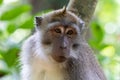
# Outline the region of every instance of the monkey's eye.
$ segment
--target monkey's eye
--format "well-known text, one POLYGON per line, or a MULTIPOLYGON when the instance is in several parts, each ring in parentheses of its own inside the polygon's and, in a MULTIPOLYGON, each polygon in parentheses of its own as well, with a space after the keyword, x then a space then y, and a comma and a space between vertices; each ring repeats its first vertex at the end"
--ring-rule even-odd
POLYGON ((67 33, 68 35, 72 35, 73 34, 73 30, 69 30, 67 33))
POLYGON ((57 28, 54 30, 56 33, 61 33, 61 30, 57 28))

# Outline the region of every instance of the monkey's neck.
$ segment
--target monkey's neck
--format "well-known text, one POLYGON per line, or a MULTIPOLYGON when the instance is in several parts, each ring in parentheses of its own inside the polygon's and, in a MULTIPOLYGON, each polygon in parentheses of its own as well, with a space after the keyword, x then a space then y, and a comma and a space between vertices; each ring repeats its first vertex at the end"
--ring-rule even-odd
POLYGON ((93 65, 93 63, 89 61, 88 63, 84 62, 85 60, 81 58, 83 60, 77 60, 73 58, 74 59, 70 59, 67 61, 66 62, 64 65, 65 66, 61 68, 60 66, 51 66, 54 64, 48 64, 44 65, 44 63, 39 61, 39 58, 38 60, 34 59, 35 60, 32 65, 33 68, 31 69, 33 69, 32 72, 33 70, 32 75, 33 76, 32 80, 103 80, 105 79, 100 79, 98 73, 97 75, 97 71, 95 65, 94 63, 93 65))
POLYGON ((51 71, 45 71, 42 73, 40 73, 41 79, 39 80, 65 80, 63 78, 63 74, 58 70, 55 70, 51 71))
POLYGON ((45 62, 41 62, 38 58, 34 58, 33 62, 32 63, 32 75, 31 73, 32 79, 30 80, 64 80, 63 77, 64 74, 62 69, 60 69, 60 67, 51 63, 52 64, 45 64, 45 62))

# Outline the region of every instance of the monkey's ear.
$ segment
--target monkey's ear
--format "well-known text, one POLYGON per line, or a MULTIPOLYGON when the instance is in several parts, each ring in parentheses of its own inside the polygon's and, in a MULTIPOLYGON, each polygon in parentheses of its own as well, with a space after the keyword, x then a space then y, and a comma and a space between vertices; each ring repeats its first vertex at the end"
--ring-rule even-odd
POLYGON ((79 21, 79 25, 81 33, 83 33, 86 28, 85 26, 85 22, 84 21, 80 19, 79 21))
POLYGON ((41 17, 35 17, 35 23, 37 27, 41 25, 43 18, 41 17))
POLYGON ((62 13, 65 14, 66 12, 66 6, 64 6, 62 10, 62 13))

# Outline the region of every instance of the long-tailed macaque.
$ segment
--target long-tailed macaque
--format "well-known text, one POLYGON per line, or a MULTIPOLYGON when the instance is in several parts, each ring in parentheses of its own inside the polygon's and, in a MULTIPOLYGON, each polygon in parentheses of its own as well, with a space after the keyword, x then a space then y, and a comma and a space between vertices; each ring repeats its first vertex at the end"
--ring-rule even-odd
POLYGON ((73 13, 65 8, 57 10, 56 10, 43 15, 44 16, 39 17, 35 17, 36 31, 36 32, 27 39, 23 45, 22 50, 20 55, 20 59, 22 64, 22 68, 21 73, 22 80, 106 80, 104 76, 104 74, 99 65, 91 49, 81 34, 81 33, 84 28, 84 24, 85 24, 83 20, 73 13))

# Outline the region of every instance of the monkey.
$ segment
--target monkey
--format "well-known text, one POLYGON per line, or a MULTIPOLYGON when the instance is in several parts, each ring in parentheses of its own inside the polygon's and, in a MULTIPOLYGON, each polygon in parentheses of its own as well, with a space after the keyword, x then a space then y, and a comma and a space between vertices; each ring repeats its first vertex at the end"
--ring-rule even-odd
POLYGON ((35 26, 36 32, 27 39, 23 44, 20 56, 20 61, 22 65, 21 68, 21 80, 106 80, 105 76, 92 50, 84 38, 81 33, 83 30, 85 26, 85 22, 80 18, 76 15, 67 9, 66 8, 62 8, 62 9, 55 10, 48 13, 44 14, 41 16, 39 16, 35 17, 35 26))

